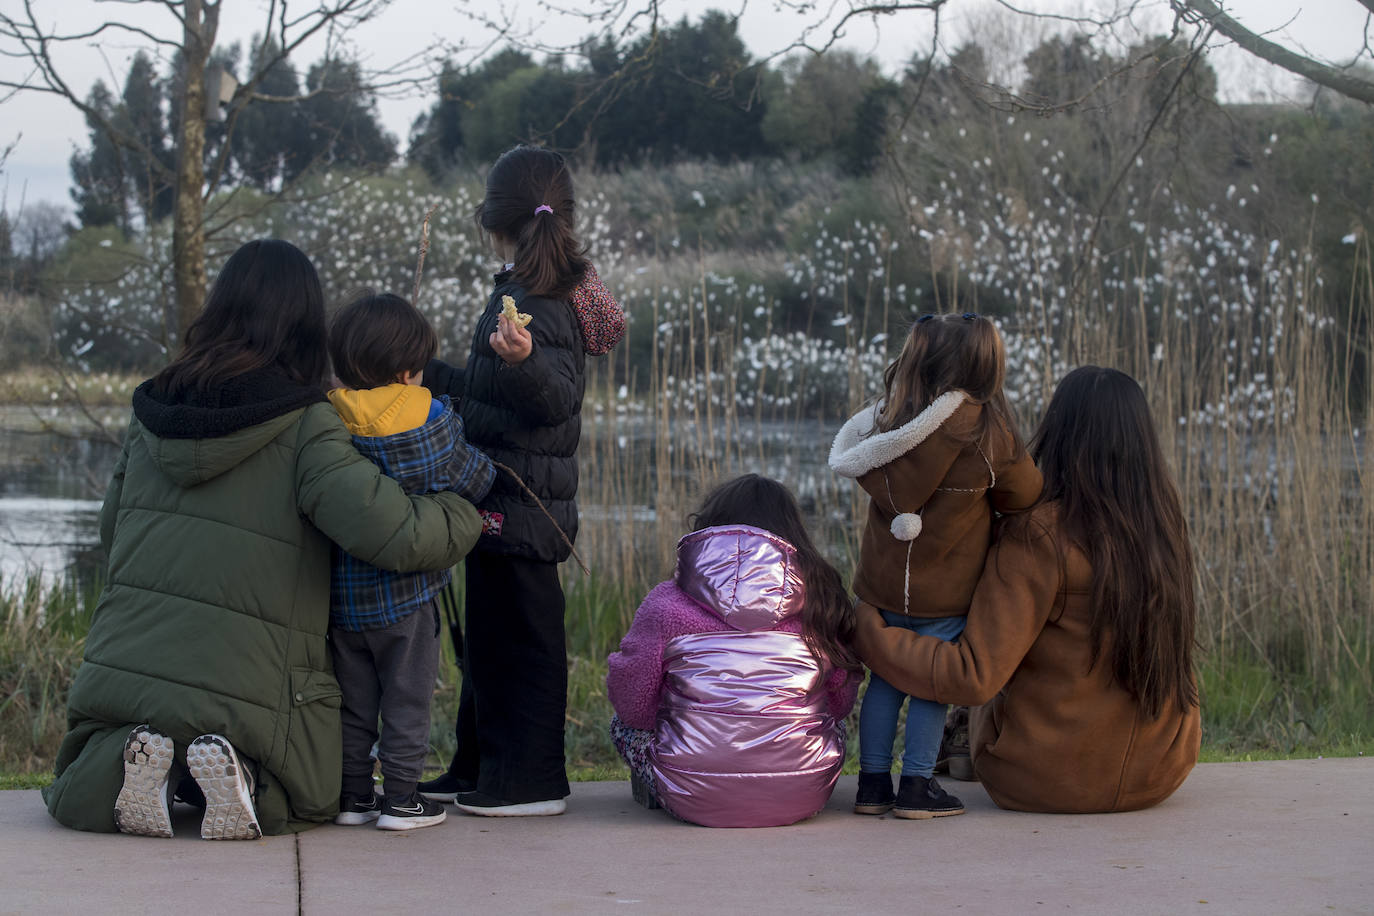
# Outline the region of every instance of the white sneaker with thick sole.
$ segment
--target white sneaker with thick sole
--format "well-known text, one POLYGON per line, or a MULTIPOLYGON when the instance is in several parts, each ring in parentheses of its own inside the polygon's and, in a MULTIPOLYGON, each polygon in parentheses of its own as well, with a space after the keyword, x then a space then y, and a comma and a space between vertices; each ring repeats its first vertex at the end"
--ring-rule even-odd
POLYGON ((222 736, 210 734, 197 737, 187 748, 187 767, 205 796, 206 809, 201 828, 201 837, 208 840, 258 839, 262 834, 252 803, 250 778, 229 741, 222 736))
POLYGON ((123 753, 124 781, 114 805, 114 820, 119 831, 128 834, 171 838, 173 834, 167 798, 168 778, 174 754, 174 741, 145 724, 134 728, 127 737, 123 753))

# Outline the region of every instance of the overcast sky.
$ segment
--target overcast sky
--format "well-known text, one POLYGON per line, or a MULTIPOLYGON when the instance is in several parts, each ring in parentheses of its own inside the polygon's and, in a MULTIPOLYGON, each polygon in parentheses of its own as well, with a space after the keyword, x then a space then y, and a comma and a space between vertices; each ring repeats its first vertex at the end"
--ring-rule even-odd
MULTIPOLYGON (((466 4, 449 0, 396 0, 384 14, 356 31, 353 44, 376 66, 391 64, 438 39, 447 43, 461 59, 469 59, 492 40, 462 10, 510 11, 518 28, 536 29, 544 40, 557 43, 590 32, 587 23, 557 18, 535 0, 474 0, 466 4)), ((0 178, 0 201, 13 216, 22 200, 48 200, 70 208, 68 159, 76 147, 87 143, 84 121, 76 111, 54 96, 27 92, 0 103, 0 149, 19 138, 0 178)), ((1326 60, 1347 61, 1361 48, 1367 12, 1357 0, 1231 0, 1238 18, 1254 30, 1277 30, 1271 37, 1326 60)), ((775 0, 660 0, 661 17, 671 22, 713 8, 742 13, 740 31, 746 44, 756 56, 774 54, 792 42, 812 20, 777 11, 775 0)), ((894 16, 850 22, 842 45, 875 57, 890 73, 930 43, 929 14, 907 12, 894 16)), ((64 78, 84 94, 97 78, 119 87, 135 52, 150 43, 136 36, 105 36, 100 43, 71 47, 59 58, 64 78)), ((38 0, 37 8, 60 28, 73 29, 117 15, 163 37, 176 36, 175 21, 161 4, 149 3, 146 9, 96 0, 38 0)), ((1291 86, 1281 73, 1231 48, 1212 54, 1226 97, 1242 100, 1254 94, 1282 93, 1291 86)), ((942 45, 948 50, 969 37, 995 43, 1009 16, 988 0, 954 0, 941 17, 942 45)), ((224 0, 219 43, 244 42, 261 29, 267 0, 224 0)), ((432 103, 433 89, 423 95, 382 100, 380 108, 384 125, 404 143, 414 118, 432 103)), ((1069 14, 1104 6, 1089 0, 1021 0, 1013 5, 1069 14)), ((1169 21, 1167 0, 1143 3, 1149 21, 1141 26, 1146 31, 1162 31, 1169 21)), ((1018 33, 1001 40, 1018 42, 1047 24, 1012 18, 1018 33)), ((323 51, 316 45, 293 58, 302 73, 323 51)), ((12 78, 23 76, 21 63, 0 57, 0 71, 12 78)), ((1 4, 18 13, 18 0, 0 0, 1 4)), ((839 0, 815 4, 823 8, 846 5, 839 0)))

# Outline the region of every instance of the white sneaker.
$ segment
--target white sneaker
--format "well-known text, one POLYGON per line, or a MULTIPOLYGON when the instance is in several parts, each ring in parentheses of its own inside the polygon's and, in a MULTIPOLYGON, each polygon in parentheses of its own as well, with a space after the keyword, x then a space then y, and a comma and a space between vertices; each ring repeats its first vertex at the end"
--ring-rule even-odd
POLYGON ((207 734, 197 738, 187 747, 187 767, 205 796, 206 809, 201 828, 202 839, 258 839, 262 834, 252 803, 251 776, 242 765, 231 743, 221 735, 207 734))
POLYGON ((171 838, 173 834, 167 798, 168 778, 174 754, 174 741, 145 724, 134 728, 127 737, 123 753, 124 781, 114 805, 114 818, 118 831, 128 834, 171 838))

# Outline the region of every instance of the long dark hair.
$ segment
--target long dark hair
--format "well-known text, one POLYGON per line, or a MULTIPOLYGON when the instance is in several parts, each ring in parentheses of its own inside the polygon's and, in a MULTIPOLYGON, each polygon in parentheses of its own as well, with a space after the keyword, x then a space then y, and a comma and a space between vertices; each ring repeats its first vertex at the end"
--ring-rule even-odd
POLYGON ((720 485, 705 497, 699 509, 688 519, 692 530, 725 525, 747 525, 768 531, 789 542, 796 549, 796 558, 805 590, 802 617, 803 636, 815 660, 855 672, 862 671, 862 664, 851 647, 856 625, 854 606, 839 574, 819 553, 807 533, 797 501, 789 489, 778 481, 755 474, 747 474, 720 485))
POLYGON ((1019 457, 1024 450, 1015 419, 1003 392, 1005 373, 1005 351, 1000 335, 990 318, 972 313, 924 314, 914 323, 898 356, 884 371, 884 396, 874 432, 882 432, 897 428, 911 420, 941 395, 954 390, 963 391, 975 403, 985 407, 973 432, 973 440, 986 449, 989 445, 990 431, 995 423, 1011 436, 1012 455, 1003 457, 1019 457))
POLYGON ((487 176, 485 197, 475 211, 480 230, 509 239, 514 244, 514 264, 513 279, 532 295, 565 298, 583 279, 587 266, 584 250, 575 234, 575 202, 572 179, 564 156, 550 150, 522 145, 507 151, 494 164, 487 176))
POLYGON ((265 239, 246 242, 224 264, 209 292, 202 310, 186 330, 182 352, 153 379, 153 390, 162 396, 175 396, 191 389, 203 393, 228 379, 256 369, 274 365, 302 386, 320 386, 327 368, 324 297, 315 268, 303 252, 286 241, 265 239))
POLYGON ((1106 640, 1111 639, 1111 668, 1116 681, 1137 699, 1146 715, 1156 717, 1170 700, 1185 710, 1199 702, 1193 665, 1196 616, 1194 563, 1180 498, 1167 467, 1142 389, 1130 376, 1112 369, 1086 365, 1071 372, 1059 383, 1030 447, 1044 478, 1043 502, 1057 501, 1065 534, 1090 560, 1093 578, 1092 665, 1099 663, 1106 640))

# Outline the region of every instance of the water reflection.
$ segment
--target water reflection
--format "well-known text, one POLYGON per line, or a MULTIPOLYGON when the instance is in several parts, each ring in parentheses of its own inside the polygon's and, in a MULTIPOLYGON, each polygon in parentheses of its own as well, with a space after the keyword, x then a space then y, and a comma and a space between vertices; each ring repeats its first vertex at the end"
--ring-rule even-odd
POLYGON ((0 428, 0 582, 7 586, 38 575, 49 581, 61 575, 89 585, 100 573, 105 559, 99 546, 98 517, 102 496, 119 449, 106 440, 81 437, 74 418, 49 430, 0 428))

